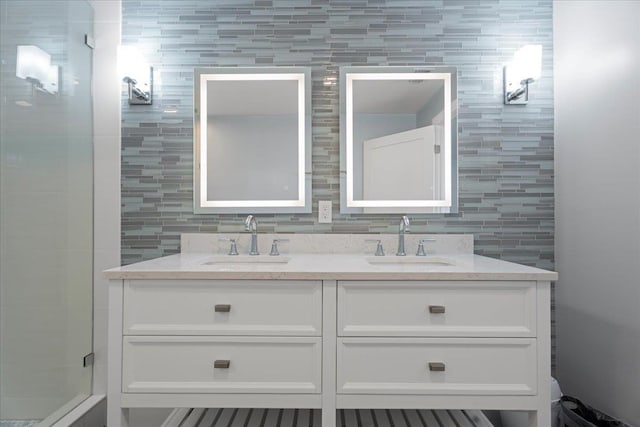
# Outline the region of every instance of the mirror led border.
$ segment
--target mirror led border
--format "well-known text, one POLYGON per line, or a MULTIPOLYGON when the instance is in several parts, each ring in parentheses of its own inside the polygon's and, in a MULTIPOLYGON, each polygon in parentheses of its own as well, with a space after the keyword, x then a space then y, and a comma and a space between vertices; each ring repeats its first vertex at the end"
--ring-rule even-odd
POLYGON ((347 207, 392 207, 400 205, 408 207, 451 207, 451 126, 444 126, 445 148, 445 200, 354 200, 354 181, 353 144, 353 80, 434 80, 439 79, 444 81, 444 119, 446 124, 451 122, 451 81, 449 73, 347 73, 346 78, 346 155, 347 207))
POLYGON ((283 72, 287 69, 278 70, 229 68, 225 69, 195 69, 200 91, 194 98, 199 104, 195 114, 195 124, 196 128, 194 149, 196 162, 195 167, 194 209, 197 214, 216 213, 278 213, 311 212, 310 195, 310 182, 311 168, 309 142, 311 138, 308 111, 310 91, 308 87, 310 75, 309 71, 301 72, 289 68, 289 72, 283 72), (298 127, 297 131, 298 165, 297 199, 277 200, 208 200, 207 153, 207 126, 200 126, 202 116, 207 118, 208 110, 207 81, 297 81, 297 105, 298 127))
POLYGON ((340 181, 345 183, 344 193, 341 197, 344 203, 341 207, 341 213, 362 213, 361 208, 384 208, 384 211, 377 209, 375 213, 419 213, 419 208, 425 208, 424 213, 446 213, 457 212, 457 145, 453 141, 452 132, 457 131, 457 121, 455 116, 457 108, 457 97, 454 93, 457 89, 455 69, 451 67, 346 67, 343 73, 343 88, 344 103, 343 118, 344 127, 343 131, 344 153, 341 157, 345 160, 344 167, 341 167, 341 173, 347 175, 340 181), (444 123, 452 124, 444 126, 445 182, 444 199, 440 200, 358 200, 354 198, 354 144, 353 139, 354 121, 353 82, 367 80, 400 80, 404 81, 427 80, 442 80, 444 85, 444 123))

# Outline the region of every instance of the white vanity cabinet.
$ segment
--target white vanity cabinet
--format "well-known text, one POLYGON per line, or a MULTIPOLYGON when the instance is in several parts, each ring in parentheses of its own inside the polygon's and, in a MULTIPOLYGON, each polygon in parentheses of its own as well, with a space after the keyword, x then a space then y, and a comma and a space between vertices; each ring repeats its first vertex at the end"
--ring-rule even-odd
POLYGON ((530 427, 550 426, 550 281, 555 279, 555 273, 472 255, 450 256, 456 267, 375 267, 365 265, 362 256, 299 256, 284 266, 241 266, 229 272, 228 267, 202 267, 206 256, 184 254, 109 271, 109 332, 108 427, 128 427, 128 408, 147 407, 186 408, 321 408, 322 427, 336 427, 336 409, 496 409, 529 411, 530 427))
POLYGON ((534 411, 530 417, 532 426, 549 426, 549 420, 549 283, 533 281, 449 281, 445 280, 421 281, 366 281, 337 281, 337 363, 336 400, 338 408, 513 409, 534 411))
MULTIPOLYGON (((124 280, 110 283, 110 342, 109 399, 116 399, 118 408, 141 407, 320 407, 322 364, 322 281, 293 280, 124 280)), ((128 425, 125 412, 109 420, 109 426, 128 425)))

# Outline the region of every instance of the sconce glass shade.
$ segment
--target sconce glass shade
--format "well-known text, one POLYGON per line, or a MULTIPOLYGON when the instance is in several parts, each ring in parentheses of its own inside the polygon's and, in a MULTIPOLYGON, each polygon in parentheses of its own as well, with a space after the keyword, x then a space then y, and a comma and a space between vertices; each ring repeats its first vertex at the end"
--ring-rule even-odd
POLYGON ((51 64, 51 57, 47 52, 36 46, 32 45, 19 45, 17 49, 16 74, 17 77, 31 82, 38 90, 52 94, 56 94, 58 91, 59 67, 51 64))
POLYGON ((526 104, 528 101, 528 94, 529 84, 539 79, 541 75, 542 55, 542 45, 526 45, 517 51, 512 62, 504 67, 504 100, 505 104, 526 104))
POLYGON ((148 105, 152 103, 153 77, 153 68, 142 59, 142 55, 135 46, 120 46, 118 52, 118 73, 120 77, 127 85, 129 98, 128 99, 130 105, 148 105))
POLYGON ((539 79, 541 74, 542 58, 542 45, 526 45, 516 52, 512 65, 514 68, 514 77, 523 80, 534 81, 539 79))
POLYGON ((17 57, 16 76, 23 79, 33 79, 41 81, 45 79, 50 65, 50 56, 48 53, 36 46, 30 45, 23 45, 21 46, 17 46, 17 57))

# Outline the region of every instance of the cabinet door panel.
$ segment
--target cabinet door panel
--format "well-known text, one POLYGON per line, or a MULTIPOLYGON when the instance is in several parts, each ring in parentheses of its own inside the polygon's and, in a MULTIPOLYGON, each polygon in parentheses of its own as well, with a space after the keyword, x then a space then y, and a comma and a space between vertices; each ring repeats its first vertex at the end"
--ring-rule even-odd
POLYGON ((176 336, 170 337, 155 336, 147 337, 127 336, 123 342, 123 392, 134 393, 319 393, 321 381, 321 339, 313 337, 220 337, 176 336))
POLYGON ((276 335, 321 336, 322 298, 321 282, 297 281, 229 280, 133 280, 125 282, 124 307, 124 335, 276 335))
POLYGON ((338 342, 338 393, 351 394, 421 394, 462 395, 536 395, 536 339, 479 338, 340 338, 338 342))
POLYGON ((338 283, 338 335, 343 336, 387 336, 522 337, 535 337, 536 311, 535 282, 458 282, 436 281, 432 282, 388 281, 347 281, 338 283))

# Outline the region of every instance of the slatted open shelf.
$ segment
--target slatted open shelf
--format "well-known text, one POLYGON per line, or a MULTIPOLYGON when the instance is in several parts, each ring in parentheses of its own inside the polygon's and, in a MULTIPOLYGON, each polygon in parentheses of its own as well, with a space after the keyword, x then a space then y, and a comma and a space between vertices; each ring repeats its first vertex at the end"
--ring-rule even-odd
MULTIPOLYGON (((230 408, 221 409, 211 408, 181 408, 173 411, 161 427, 321 427, 321 411, 309 409, 278 409, 242 408, 238 409, 230 408)), ((482 412, 477 410, 396 410, 374 409, 348 410, 337 410, 337 427, 492 427, 492 425, 482 412)))

